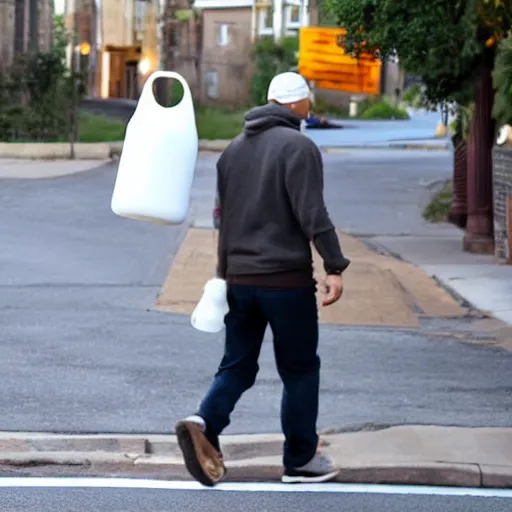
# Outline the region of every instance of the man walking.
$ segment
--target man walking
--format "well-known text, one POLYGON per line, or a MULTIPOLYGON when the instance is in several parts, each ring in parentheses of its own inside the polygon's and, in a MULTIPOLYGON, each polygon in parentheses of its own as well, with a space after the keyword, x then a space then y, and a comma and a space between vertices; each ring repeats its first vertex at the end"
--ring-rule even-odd
POLYGON ((335 230, 326 209, 323 197, 323 163, 318 147, 301 132, 301 124, 310 111, 310 90, 305 80, 299 74, 288 72, 276 76, 270 84, 267 105, 254 108, 246 114, 244 132, 233 141, 220 157, 217 166, 218 205, 219 209, 218 276, 227 280, 229 312, 225 318, 226 334, 224 355, 214 380, 196 415, 177 422, 176 431, 188 471, 199 482, 212 487, 226 476, 218 438, 230 421, 230 415, 240 397, 254 384, 258 371, 258 359, 267 325, 271 328, 277 369, 284 386, 282 398, 281 423, 285 438, 283 460, 284 467, 283 482, 323 482, 333 479, 339 472, 333 461, 319 451, 316 425, 318 413, 320 361, 317 352, 319 331, 311 248, 312 242, 323 260, 326 273, 324 307, 340 299, 343 289, 342 272, 349 266, 349 260, 343 256, 335 230))

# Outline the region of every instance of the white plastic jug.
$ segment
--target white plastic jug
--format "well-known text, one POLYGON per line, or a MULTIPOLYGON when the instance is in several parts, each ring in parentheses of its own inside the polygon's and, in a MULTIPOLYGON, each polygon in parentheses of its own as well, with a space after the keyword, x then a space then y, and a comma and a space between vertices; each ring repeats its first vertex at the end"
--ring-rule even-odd
POLYGON ((224 319, 229 310, 227 299, 227 285, 225 280, 219 278, 215 278, 210 280, 206 283, 202 297, 191 315, 191 325, 196 329, 204 332, 217 333, 221 331, 224 327, 224 319))
POLYGON ((190 89, 186 81, 177 72, 157 71, 150 76, 146 82, 134 113, 128 124, 111 203, 111 210, 119 216, 163 224, 182 224, 187 216, 194 173, 198 152, 198 137, 193 103, 190 89), (153 83, 158 77, 179 80, 184 90, 182 101, 174 107, 163 107, 157 102, 153 92, 153 83))

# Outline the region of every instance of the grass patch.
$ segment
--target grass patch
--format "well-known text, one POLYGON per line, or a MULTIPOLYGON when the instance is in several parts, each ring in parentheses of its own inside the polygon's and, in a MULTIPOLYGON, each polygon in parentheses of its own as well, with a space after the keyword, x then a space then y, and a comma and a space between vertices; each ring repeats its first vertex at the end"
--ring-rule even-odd
POLYGON ((122 121, 108 117, 102 114, 95 114, 84 112, 80 112, 79 117, 79 123, 78 127, 79 133, 78 138, 79 142, 106 142, 119 141, 124 139, 126 123, 122 121))
POLYGON ((196 108, 196 120, 199 138, 206 140, 232 139, 241 133, 243 127, 244 117, 246 110, 234 110, 214 108, 205 108, 196 108))
POLYGON ((381 101, 368 105, 365 109, 363 106, 363 110, 359 117, 361 120, 408 120, 409 116, 405 110, 396 107, 385 101, 381 101))
POLYGON ((444 185, 440 192, 434 197, 424 211, 423 216, 426 220, 433 223, 446 222, 452 205, 452 181, 448 180, 444 185))
MULTIPOLYGON (((243 126, 243 116, 247 110, 233 110, 214 108, 196 108, 196 121, 199 139, 213 140, 220 139, 232 139, 238 135, 241 131, 243 126)), ((104 115, 81 112, 79 123, 79 142, 104 142, 119 141, 124 139, 126 123, 122 121, 108 117, 104 115)))
MULTIPOLYGON (((245 109, 232 109, 209 107, 196 107, 196 121, 199 139, 208 140, 230 140, 239 135, 243 128, 245 109)), ((104 142, 119 141, 124 139, 126 123, 120 120, 105 116, 106 115, 86 112, 80 112, 79 127, 79 142, 104 142)), ((384 101, 379 102, 369 101, 359 119, 409 119, 405 111, 396 108, 384 101)), ((348 110, 330 104, 319 98, 312 109, 318 115, 327 115, 337 118, 348 118, 348 110)))

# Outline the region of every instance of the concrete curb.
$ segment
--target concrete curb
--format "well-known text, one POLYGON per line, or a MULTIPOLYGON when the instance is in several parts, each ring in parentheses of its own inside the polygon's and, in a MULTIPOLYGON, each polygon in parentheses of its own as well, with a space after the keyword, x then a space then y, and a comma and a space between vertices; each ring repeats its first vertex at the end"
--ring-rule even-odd
MULTIPOLYGON (((462 487, 473 487, 512 488, 512 472, 509 466, 480 466, 476 464, 438 463, 420 461, 416 463, 396 463, 365 465, 340 465, 340 474, 335 480, 340 483, 443 486, 462 487)), ((154 478, 170 478, 182 480, 190 479, 181 459, 176 457, 154 456, 131 454, 65 452, 51 453, 14 453, 0 453, 0 469, 19 469, 29 470, 35 468, 44 469, 59 466, 59 474, 70 472, 75 475, 85 473, 97 475, 114 474, 132 477, 139 475, 150 475, 154 478)), ((256 458, 227 461, 226 466, 228 470, 227 481, 234 482, 248 481, 257 482, 280 481, 282 474, 282 467, 277 457, 260 457, 256 458)))
POLYGON ((449 151, 451 147, 447 144, 440 145, 426 144, 395 144, 391 143, 387 144, 357 144, 351 145, 329 146, 320 146, 320 149, 327 154, 341 154, 349 150, 407 150, 414 151, 412 150, 421 151, 449 151))
MULTIPOLYGON (((199 151, 217 152, 221 152, 225 150, 231 142, 231 140, 199 140, 199 151)), ((123 145, 123 141, 119 141, 110 143, 110 151, 111 157, 116 158, 120 157, 122 151, 123 145)))
MULTIPOLYGON (((339 463, 341 471, 337 481, 345 483, 426 485, 443 486, 512 488, 512 463, 509 457, 512 429, 486 428, 478 429, 447 427, 404 427, 389 427, 378 431, 337 434, 326 434, 321 437, 321 443, 326 452, 331 453, 339 463)), ((39 433, 0 433, 0 468, 2 472, 84 475, 120 475, 131 477, 190 479, 184 467, 182 457, 174 435, 62 435, 39 433)), ((282 474, 281 452, 283 439, 282 435, 240 435, 223 437, 222 446, 228 470, 228 481, 279 481, 282 474)))
MULTIPOLYGON (((66 160, 70 159, 71 151, 71 145, 68 143, 0 143, 0 158, 25 159, 50 160, 66 160)), ((112 158, 111 144, 107 143, 77 143, 75 146, 75 159, 82 160, 107 160, 112 158)))
MULTIPOLYGON (((47 160, 70 159, 71 147, 70 143, 0 143, 0 158, 47 160)), ((75 159, 104 160, 119 158, 122 152, 123 140, 103 143, 75 143, 75 159)), ((351 149, 390 149, 413 150, 446 151, 450 149, 449 145, 411 144, 395 144, 391 143, 382 145, 370 144, 358 144, 338 146, 320 146, 321 150, 328 154, 342 153, 351 149)), ((199 151, 223 152, 232 140, 199 140, 199 151)))
MULTIPOLYGON (((0 143, 0 159, 21 159, 44 160, 69 160, 71 153, 71 145, 68 143, 0 143)), ((105 160, 116 159, 121 156, 123 145, 123 140, 103 143, 79 143, 75 144, 75 159, 80 160, 105 160)), ((199 141, 199 151, 221 152, 230 144, 230 140, 215 140, 213 141, 199 141)))

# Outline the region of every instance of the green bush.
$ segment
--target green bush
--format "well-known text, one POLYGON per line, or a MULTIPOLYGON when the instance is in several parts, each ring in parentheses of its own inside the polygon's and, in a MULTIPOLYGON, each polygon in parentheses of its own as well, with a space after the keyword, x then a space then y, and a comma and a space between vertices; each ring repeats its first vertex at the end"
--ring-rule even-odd
POLYGON ((321 97, 317 97, 312 107, 312 111, 316 114, 321 115, 327 115, 332 116, 338 118, 348 118, 348 109, 335 105, 330 104, 326 100, 321 97))
POLYGON ((421 85, 414 83, 408 87, 404 93, 402 99, 403 103, 413 108, 419 108, 423 106, 423 95, 421 85))
POLYGON ((68 38, 61 18, 56 17, 53 36, 53 47, 49 51, 17 56, 13 63, 0 74, 0 141, 23 141, 30 140, 43 141, 68 140, 73 126, 72 114, 84 92, 84 74, 69 72, 65 62, 65 48, 68 38))
POLYGON ((381 101, 374 104, 363 110, 359 117, 360 119, 365 120, 406 120, 410 118, 406 111, 400 108, 396 108, 385 101, 381 101))
POLYGON ((371 107, 372 107, 381 101, 380 97, 378 96, 367 96, 367 97, 358 103, 358 111, 359 117, 367 110, 371 107))
POLYGON ((496 90, 493 114, 499 125, 512 124, 512 33, 500 43, 496 60, 495 67, 493 74, 494 85, 496 90))
POLYGON ((446 222, 452 206, 452 189, 453 187, 451 179, 445 182, 445 183, 440 192, 435 195, 429 204, 428 204, 423 213, 423 217, 428 221, 433 223, 442 222, 446 222))
POLYGON ((267 92, 270 82, 275 75, 289 70, 297 65, 298 37, 285 37, 278 44, 271 38, 262 38, 257 41, 253 48, 252 57, 255 67, 252 83, 252 96, 253 100, 256 105, 261 105, 267 103, 267 92))
POLYGON ((59 54, 51 51, 18 57, 10 68, 5 72, 0 83, 0 140, 6 141, 27 140, 35 140, 48 141, 63 138, 67 138, 70 130, 72 100, 72 81, 75 77, 69 74, 59 54))

